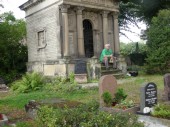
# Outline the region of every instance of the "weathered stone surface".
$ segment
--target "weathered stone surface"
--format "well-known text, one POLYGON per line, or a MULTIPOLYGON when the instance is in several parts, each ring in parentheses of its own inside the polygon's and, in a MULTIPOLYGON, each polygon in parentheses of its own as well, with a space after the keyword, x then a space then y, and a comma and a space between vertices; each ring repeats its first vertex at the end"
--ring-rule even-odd
POLYGON ((170 101, 170 72, 169 74, 165 74, 164 79, 164 100, 169 101, 170 101))
POLYGON ((99 84, 99 92, 100 102, 100 106, 104 107, 102 106, 104 106, 104 102, 103 101, 102 96, 104 92, 109 92, 112 96, 113 99, 114 97, 114 95, 117 89, 117 81, 115 77, 111 75, 104 75, 106 76, 102 76, 100 79, 99 84))
POLYGON ((75 74, 75 81, 78 83, 82 84, 83 83, 87 83, 87 74, 75 74))

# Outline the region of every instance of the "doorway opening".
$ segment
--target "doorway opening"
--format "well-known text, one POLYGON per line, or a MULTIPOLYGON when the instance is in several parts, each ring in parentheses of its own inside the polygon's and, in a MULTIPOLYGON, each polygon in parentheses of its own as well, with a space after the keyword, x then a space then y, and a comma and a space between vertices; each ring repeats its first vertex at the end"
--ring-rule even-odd
POLYGON ((86 20, 83 21, 84 35, 84 43, 85 53, 85 57, 90 58, 94 56, 94 52, 93 39, 93 30, 92 25, 90 21, 86 19, 86 20))

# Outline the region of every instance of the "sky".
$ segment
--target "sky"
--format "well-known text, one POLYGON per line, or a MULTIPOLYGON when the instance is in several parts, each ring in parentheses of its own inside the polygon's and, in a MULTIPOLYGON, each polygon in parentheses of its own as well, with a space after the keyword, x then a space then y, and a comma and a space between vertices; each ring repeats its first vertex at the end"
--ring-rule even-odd
MULTIPOLYGON (((21 5, 27 1, 29 0, 0 0, 0 4, 1 2, 4 6, 4 7, 0 13, 6 12, 8 11, 12 11, 17 19, 24 18, 25 18, 25 12, 20 10, 19 7, 21 5)), ((143 29, 147 29, 146 28, 145 24, 141 23, 137 24, 139 25, 140 29, 134 26, 129 25, 131 26, 129 26, 131 31, 135 32, 135 34, 128 32, 124 32, 128 37, 129 39, 130 37, 130 40, 128 39, 124 36, 121 36, 120 34, 120 42, 124 42, 127 43, 133 41, 133 42, 137 42, 141 41, 139 36, 140 34, 141 29, 143 29)))

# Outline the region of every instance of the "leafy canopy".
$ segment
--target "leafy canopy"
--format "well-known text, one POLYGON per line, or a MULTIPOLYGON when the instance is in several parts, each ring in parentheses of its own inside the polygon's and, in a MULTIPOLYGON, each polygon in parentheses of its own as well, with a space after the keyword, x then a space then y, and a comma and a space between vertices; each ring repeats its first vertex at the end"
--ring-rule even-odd
POLYGON ((170 10, 161 10, 158 15, 158 16, 153 18, 152 21, 152 23, 149 29, 147 34, 148 40, 147 44, 148 46, 148 50, 147 54, 148 58, 146 59, 147 61, 147 68, 148 72, 152 73, 157 72, 163 73, 166 72, 169 66, 170 60, 170 10))
MULTIPOLYGON (((11 12, 9 12, 1 15, 0 14, 1 19, 0 26, 0 76, 4 76, 5 75, 13 72, 14 70, 16 73, 20 72, 24 72, 26 67, 27 55, 27 47, 22 44, 22 40, 26 37, 26 28, 25 21, 23 20, 19 20, 15 19, 15 18, 11 12)), ((6 80, 8 80, 7 78, 6 80)))

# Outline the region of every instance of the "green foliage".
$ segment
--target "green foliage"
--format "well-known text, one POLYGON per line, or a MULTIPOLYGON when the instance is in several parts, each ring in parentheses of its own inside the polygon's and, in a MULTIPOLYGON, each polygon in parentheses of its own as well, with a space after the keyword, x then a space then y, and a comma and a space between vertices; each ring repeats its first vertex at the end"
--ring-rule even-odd
POLYGON ((126 56, 124 57, 129 57, 132 62, 136 65, 138 65, 142 66, 144 64, 146 56, 147 46, 146 44, 142 43, 126 43, 128 44, 124 43, 120 43, 120 49, 121 55, 126 56))
POLYGON ((44 78, 41 74, 34 72, 32 73, 28 73, 21 78, 23 79, 14 82, 12 85, 12 87, 11 87, 13 91, 15 91, 19 93, 26 93, 28 92, 40 90, 44 85, 44 78))
MULTIPOLYGON (((23 20, 16 20, 15 18, 11 12, 8 13, 5 13, 1 15, 0 14, 1 19, 0 26, 0 73, 1 71, 0 76, 4 78, 8 77, 11 77, 7 75, 11 75, 14 71, 17 73, 21 73, 25 72, 26 68, 27 56, 27 47, 21 43, 22 41, 26 36, 26 28, 25 21, 23 20)), ((10 82, 16 79, 19 74, 17 74, 15 78, 15 75, 9 79, 7 78, 7 82, 10 82)))
POLYGON ((74 73, 71 73, 68 77, 68 78, 63 77, 59 77, 59 76, 54 79, 51 79, 51 81, 45 85, 44 89, 50 91, 55 91, 55 92, 59 91, 62 92, 60 91, 65 92, 72 92, 78 89, 80 89, 80 86, 77 85, 77 83, 74 78, 74 73))
POLYGON ((125 101, 122 101, 114 107, 117 108, 124 109, 124 110, 128 108, 134 107, 135 105, 133 101, 132 100, 128 101, 124 100, 125 101))
POLYGON ((118 88, 115 94, 114 102, 120 103, 120 102, 125 100, 127 98, 127 94, 125 92, 123 88, 119 88, 119 90, 118 88))
POLYGON ((103 100, 106 105, 107 106, 111 106, 113 99, 112 100, 112 95, 108 92, 104 92, 102 95, 103 100))
POLYGON ((170 106, 169 105, 159 104, 155 106, 152 113, 151 114, 156 117, 170 119, 170 106))
POLYGON ((114 115, 104 112, 98 111, 99 105, 96 101, 93 101, 87 104, 83 105, 82 105, 76 108, 68 109, 70 108, 58 109, 54 109, 46 107, 41 107, 39 111, 38 112, 37 122, 38 122, 40 126, 50 127, 54 126, 53 127, 57 126, 58 127, 65 127, 63 126, 70 127, 83 127, 81 126, 88 127, 96 127, 94 126, 101 127, 110 127, 117 126, 122 127, 126 126, 133 127, 143 127, 143 124, 142 124, 137 121, 137 117, 129 114, 114 114, 114 115))
POLYGON ((158 15, 158 16, 153 18, 152 21, 152 23, 149 29, 147 35, 148 39, 147 46, 148 44, 147 60, 146 58, 147 63, 147 67, 146 68, 148 73, 165 73, 167 70, 169 66, 170 60, 170 25, 169 27, 170 21, 170 10, 162 10, 158 15))
POLYGON ((56 116, 57 115, 53 108, 50 108, 46 106, 42 107, 41 106, 40 111, 39 109, 37 114, 38 116, 37 122, 40 123, 38 125, 42 127, 44 126, 47 127, 55 127, 55 125, 58 119, 56 116))

